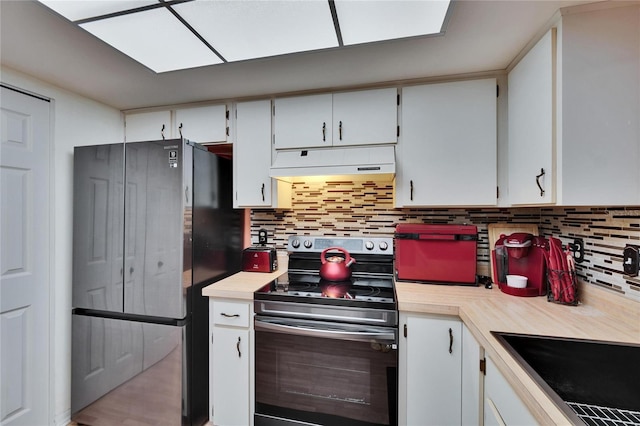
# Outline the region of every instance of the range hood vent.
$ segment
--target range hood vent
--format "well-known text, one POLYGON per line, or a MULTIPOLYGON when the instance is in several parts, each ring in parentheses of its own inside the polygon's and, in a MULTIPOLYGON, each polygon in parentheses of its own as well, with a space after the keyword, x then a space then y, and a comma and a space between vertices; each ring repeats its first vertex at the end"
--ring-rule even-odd
POLYGON ((372 146, 344 147, 286 150, 276 151, 275 158, 270 169, 270 177, 290 182, 297 178, 309 176, 345 176, 351 179, 367 179, 371 178, 389 180, 394 178, 396 169, 395 160, 395 145, 374 145, 372 146))

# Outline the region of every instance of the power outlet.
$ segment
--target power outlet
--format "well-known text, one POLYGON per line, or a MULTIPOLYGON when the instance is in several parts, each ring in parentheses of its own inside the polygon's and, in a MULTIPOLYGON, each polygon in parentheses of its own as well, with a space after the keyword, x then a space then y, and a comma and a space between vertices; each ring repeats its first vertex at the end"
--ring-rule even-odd
POLYGON ((640 266, 640 247, 633 245, 627 245, 623 251, 623 269, 625 274, 629 276, 637 276, 639 272, 640 266))

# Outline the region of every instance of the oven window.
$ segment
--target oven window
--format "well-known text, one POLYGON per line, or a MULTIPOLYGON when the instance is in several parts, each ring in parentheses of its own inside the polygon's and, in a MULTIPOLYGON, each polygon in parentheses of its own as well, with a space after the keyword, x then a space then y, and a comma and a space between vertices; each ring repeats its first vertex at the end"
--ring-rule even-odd
MULTIPOLYGON (((376 344, 294 335, 264 331, 256 331, 256 353, 255 357, 256 379, 256 413, 278 418, 318 424, 343 425, 397 425, 397 351, 376 344)), ((258 417, 255 424, 260 424, 258 417)))

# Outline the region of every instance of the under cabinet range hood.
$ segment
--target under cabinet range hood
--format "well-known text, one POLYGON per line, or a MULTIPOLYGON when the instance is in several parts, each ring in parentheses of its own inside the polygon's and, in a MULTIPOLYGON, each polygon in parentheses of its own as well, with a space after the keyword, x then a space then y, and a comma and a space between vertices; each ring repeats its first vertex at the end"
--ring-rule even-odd
POLYGON ((374 145, 370 146, 298 149, 290 150, 279 150, 275 152, 274 160, 270 169, 270 177, 286 181, 291 181, 295 178, 311 176, 347 176, 352 179, 357 178, 362 179, 374 175, 376 179, 392 180, 395 176, 396 167, 395 156, 395 145, 374 145))

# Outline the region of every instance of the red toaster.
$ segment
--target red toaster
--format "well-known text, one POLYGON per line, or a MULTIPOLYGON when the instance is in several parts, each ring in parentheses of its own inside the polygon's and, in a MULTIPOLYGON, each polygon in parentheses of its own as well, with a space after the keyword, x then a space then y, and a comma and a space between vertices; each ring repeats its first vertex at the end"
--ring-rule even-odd
POLYGON ((252 272, 272 272, 277 270, 277 256, 275 248, 263 246, 253 246, 243 250, 243 271, 252 272))

